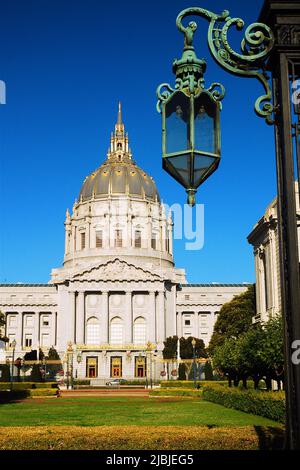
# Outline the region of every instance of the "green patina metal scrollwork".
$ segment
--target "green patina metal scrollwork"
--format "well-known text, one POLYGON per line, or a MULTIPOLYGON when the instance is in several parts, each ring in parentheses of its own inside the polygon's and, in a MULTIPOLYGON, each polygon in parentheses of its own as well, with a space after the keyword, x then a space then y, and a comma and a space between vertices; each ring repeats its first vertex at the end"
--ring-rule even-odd
POLYGON ((238 31, 244 29, 244 21, 239 18, 231 18, 228 10, 225 10, 219 15, 204 9, 196 7, 192 7, 184 10, 179 14, 176 20, 176 24, 178 28, 184 35, 184 41, 185 47, 193 48, 193 37, 198 25, 193 21, 186 27, 182 24, 183 19, 188 16, 200 16, 210 21, 208 32, 208 43, 209 49, 215 61, 224 69, 235 75, 257 78, 262 84, 265 90, 265 94, 259 97, 255 103, 255 111, 258 116, 265 118, 268 125, 273 123, 272 116, 274 112, 274 107, 272 103, 272 95, 268 76, 265 70, 265 61, 274 45, 274 36, 271 30, 267 25, 260 23, 253 23, 246 29, 244 37, 241 43, 241 54, 234 51, 230 46, 228 38, 229 29, 234 25, 238 31))
MULTIPOLYGON (((252 23, 246 30, 241 43, 241 53, 235 52, 229 44, 228 35, 229 29, 234 26, 241 31, 244 27, 244 21, 239 18, 231 18, 229 11, 225 10, 220 14, 216 14, 208 10, 196 7, 183 10, 177 17, 176 24, 178 28, 184 35, 184 48, 182 58, 173 62, 173 70, 176 75, 175 90, 170 85, 165 83, 159 86, 157 90, 158 103, 157 110, 161 112, 161 103, 169 98, 174 91, 180 89, 189 94, 198 94, 204 87, 204 81, 203 77, 206 67, 205 59, 198 59, 195 53, 193 42, 195 33, 197 29, 197 23, 191 20, 186 27, 182 22, 187 16, 199 16, 206 19, 210 22, 208 30, 208 44, 211 55, 220 66, 232 74, 244 77, 257 78, 263 85, 265 92, 262 96, 258 97, 255 103, 255 111, 257 115, 264 118, 268 124, 273 124, 274 107, 272 103, 272 94, 268 76, 265 69, 265 62, 274 44, 274 36, 271 30, 267 25, 260 23, 252 23)), ((214 83, 208 90, 216 101, 221 101, 226 93, 222 85, 214 83)))

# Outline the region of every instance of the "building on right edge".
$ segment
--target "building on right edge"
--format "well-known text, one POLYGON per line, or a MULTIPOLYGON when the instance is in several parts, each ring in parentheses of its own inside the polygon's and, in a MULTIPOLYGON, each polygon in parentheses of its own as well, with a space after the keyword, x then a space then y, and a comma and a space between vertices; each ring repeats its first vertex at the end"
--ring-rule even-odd
MULTIPOLYGON (((255 322, 265 322, 281 312, 280 277, 280 263, 279 254, 278 229, 277 196, 267 208, 264 214, 254 226, 247 238, 249 243, 253 246, 254 251, 256 286, 256 315, 253 320, 255 322)), ((298 244, 300 240, 300 217, 299 194, 298 184, 295 181, 295 192, 298 222, 298 244)))

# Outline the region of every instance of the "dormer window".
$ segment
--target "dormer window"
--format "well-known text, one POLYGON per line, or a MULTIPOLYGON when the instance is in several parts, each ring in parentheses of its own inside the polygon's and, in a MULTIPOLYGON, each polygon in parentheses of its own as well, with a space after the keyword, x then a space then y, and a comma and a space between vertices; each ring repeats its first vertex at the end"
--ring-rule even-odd
POLYGON ((120 229, 116 230, 115 231, 115 247, 122 247, 122 230, 118 230, 120 229))
POLYGON ((86 236, 85 232, 81 232, 81 250, 84 250, 86 245, 86 236))
POLYGON ((151 248, 155 250, 157 249, 156 236, 156 234, 154 233, 152 233, 151 242, 151 248))
POLYGON ((142 244, 141 241, 142 243, 141 236, 141 232, 140 230, 136 230, 135 233, 135 248, 141 248, 142 244))
POLYGON ((103 239, 102 230, 97 230, 96 233, 96 248, 102 248, 103 244, 103 239))

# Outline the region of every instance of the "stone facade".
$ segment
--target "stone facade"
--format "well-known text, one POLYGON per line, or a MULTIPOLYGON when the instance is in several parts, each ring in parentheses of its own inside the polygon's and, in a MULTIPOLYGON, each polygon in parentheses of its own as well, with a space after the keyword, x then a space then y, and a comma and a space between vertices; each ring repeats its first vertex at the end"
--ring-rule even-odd
POLYGON ((216 317, 222 305, 246 289, 248 285, 190 285, 186 283, 185 270, 174 267, 172 238, 173 224, 171 214, 166 214, 153 179, 137 166, 133 161, 119 106, 118 119, 105 162, 94 172, 85 179, 77 201, 73 205, 72 215, 67 209, 65 223, 65 249, 63 267, 53 270, 49 284, 33 285, 22 284, 10 285, 0 285, 0 308, 6 315, 6 334, 9 339, 6 353, 9 358, 12 354, 10 343, 16 339, 16 356, 23 356, 26 350, 41 348, 47 351, 51 345, 56 348, 61 357, 65 360, 68 344, 72 343, 75 375, 79 378, 91 377, 102 382, 113 376, 131 379, 146 376, 146 347, 154 356, 152 376, 158 378, 163 366, 161 360, 164 339, 172 335, 201 337, 208 345, 216 317))
MULTIPOLYGON (((255 267, 256 285, 256 317, 252 320, 255 322, 264 322, 280 313, 281 313, 280 278, 280 263, 279 254, 278 231, 277 198, 275 198, 266 210, 262 218, 256 223, 248 237, 248 242, 253 246, 255 267)), ((300 217, 299 197, 298 184, 295 182, 295 192, 297 213, 300 217)), ((298 225, 298 244, 300 240, 300 219, 298 225)))

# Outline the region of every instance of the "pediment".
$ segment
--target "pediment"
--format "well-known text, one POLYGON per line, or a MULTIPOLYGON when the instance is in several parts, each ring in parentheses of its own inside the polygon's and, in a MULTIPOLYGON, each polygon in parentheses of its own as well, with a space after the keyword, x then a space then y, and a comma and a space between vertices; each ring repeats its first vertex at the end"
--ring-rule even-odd
POLYGON ((138 265, 134 265, 118 258, 115 258, 104 263, 95 265, 91 267, 82 268, 80 272, 73 274, 71 281, 136 281, 140 280, 145 281, 155 281, 162 280, 161 275, 138 265))

